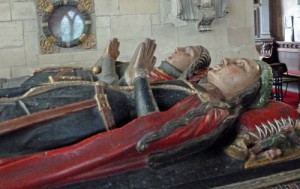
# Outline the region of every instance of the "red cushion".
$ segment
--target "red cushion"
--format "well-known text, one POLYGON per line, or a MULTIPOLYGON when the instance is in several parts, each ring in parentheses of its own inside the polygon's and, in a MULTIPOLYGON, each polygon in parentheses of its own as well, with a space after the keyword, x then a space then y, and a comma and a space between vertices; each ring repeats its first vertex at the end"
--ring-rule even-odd
MULTIPOLYGON (((264 124, 269 125, 269 123, 274 123, 276 119, 279 123, 285 120, 292 120, 294 124, 296 120, 300 118, 300 116, 296 109, 285 103, 277 101, 269 101, 269 102, 266 106, 262 108, 254 109, 248 111, 244 113, 240 116, 238 126, 239 124, 239 131, 240 133, 251 132, 257 132, 257 127, 261 128, 264 124)), ((264 127, 263 130, 265 130, 264 127)))
POLYGON ((290 70, 289 69, 288 74, 293 75, 299 75, 300 78, 300 71, 294 70, 290 70))

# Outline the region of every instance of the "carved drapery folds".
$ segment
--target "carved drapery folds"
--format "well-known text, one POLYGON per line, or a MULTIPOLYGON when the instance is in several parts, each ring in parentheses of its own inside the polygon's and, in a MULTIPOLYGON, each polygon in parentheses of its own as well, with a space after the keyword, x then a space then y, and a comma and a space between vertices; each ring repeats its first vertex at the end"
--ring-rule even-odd
POLYGON ((178 17, 183 20, 190 21, 196 21, 197 23, 197 27, 200 32, 212 30, 211 25, 211 24, 215 19, 216 18, 220 18, 224 17, 227 13, 228 12, 227 7, 227 0, 177 0, 178 8, 178 17))
POLYGON ((69 48, 88 49, 96 47, 96 39, 95 35, 92 30, 92 20, 91 16, 94 12, 94 4, 93 0, 37 0, 37 11, 40 18, 40 29, 41 33, 40 40, 40 52, 43 54, 49 54, 59 52, 63 48, 69 48))

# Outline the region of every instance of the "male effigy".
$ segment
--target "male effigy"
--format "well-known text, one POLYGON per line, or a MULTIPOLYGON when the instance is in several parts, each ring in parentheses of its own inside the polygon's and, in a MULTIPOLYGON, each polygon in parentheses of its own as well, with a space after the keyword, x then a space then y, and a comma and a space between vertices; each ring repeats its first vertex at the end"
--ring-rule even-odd
MULTIPOLYGON (((133 170, 144 168, 161 161, 167 161, 168 157, 174 159, 194 153, 191 149, 203 150, 208 149, 220 138, 226 136, 227 131, 242 124, 236 124, 237 120, 243 112, 248 113, 250 108, 255 109, 270 105, 268 101, 272 85, 272 73, 270 68, 265 62, 246 59, 223 59, 221 63, 209 70, 205 69, 206 76, 206 82, 194 83, 181 79, 150 83, 149 78, 156 60, 154 56, 156 45, 153 40, 148 39, 139 45, 129 65, 124 74, 124 79, 128 86, 111 85, 100 81, 60 81, 54 80, 50 83, 36 86, 21 95, 12 94, 8 97, 0 99, 1 108, 0 139, 0 183, 9 188, 27 188, 54 187, 103 177, 133 170)), ((281 116, 287 115, 288 122, 282 122, 280 126, 273 127, 270 122, 270 127, 255 125, 254 129, 246 123, 249 115, 242 121, 244 125, 232 145, 223 145, 229 155, 242 159, 254 160, 259 156, 263 158, 274 159, 279 156, 289 147, 293 149, 297 148, 298 127, 296 122, 299 117, 297 111, 286 108, 281 116), (277 146, 282 141, 286 142, 287 146, 277 146), (271 132, 259 132, 263 129, 269 129, 271 132), (265 137, 252 137, 257 135, 265 137)), ((281 109, 281 105, 275 104, 272 108, 281 109)), ((191 71, 188 75, 193 75, 200 72, 191 71)), ((188 64, 188 68, 196 64, 188 64)), ((118 44, 114 40, 111 44, 118 44)))

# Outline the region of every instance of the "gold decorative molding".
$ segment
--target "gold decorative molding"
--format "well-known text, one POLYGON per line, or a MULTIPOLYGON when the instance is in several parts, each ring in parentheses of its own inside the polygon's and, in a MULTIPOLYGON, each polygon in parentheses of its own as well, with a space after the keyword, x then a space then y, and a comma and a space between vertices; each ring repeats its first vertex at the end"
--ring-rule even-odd
POLYGON ((53 0, 37 0, 37 10, 39 15, 42 15, 44 12, 45 11, 48 9, 49 10, 48 6, 49 7, 54 7, 52 6, 53 0))
POLYGON ((57 52, 59 52, 60 51, 58 46, 56 46, 55 41, 56 40, 52 40, 54 39, 50 37, 48 38, 44 37, 46 36, 41 36, 40 39, 40 50, 42 54, 51 54, 57 52))
POLYGON ((86 11, 90 13, 93 13, 94 11, 94 4, 92 0, 79 0, 78 5, 78 9, 81 11, 86 11))
POLYGON ((61 48, 69 48, 88 49, 95 48, 96 44, 95 32, 91 32, 95 29, 92 26, 93 22, 91 16, 94 12, 94 0, 37 0, 36 3, 38 15, 40 16, 40 29, 41 33, 40 42, 40 52, 43 54, 49 54, 53 53, 60 52, 61 48), (51 26, 49 22, 56 10, 62 10, 58 8, 65 6, 76 8, 80 15, 83 20, 84 26, 82 34, 78 38, 74 38, 69 41, 62 40, 60 36, 55 33, 52 33, 51 26))
POLYGON ((90 49, 95 47, 97 43, 96 40, 96 38, 94 34, 90 34, 90 35, 86 37, 80 47, 83 49, 90 49))

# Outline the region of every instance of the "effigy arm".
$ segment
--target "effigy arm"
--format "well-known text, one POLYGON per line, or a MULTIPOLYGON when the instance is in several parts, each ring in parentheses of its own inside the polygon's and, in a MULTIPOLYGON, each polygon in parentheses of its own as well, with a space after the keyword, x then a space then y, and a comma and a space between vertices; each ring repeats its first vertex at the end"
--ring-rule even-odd
POLYGON ((197 117, 205 115, 209 110, 213 108, 217 108, 228 109, 229 105, 223 102, 219 101, 214 101, 216 102, 207 102, 203 103, 197 108, 190 111, 185 115, 176 119, 166 123, 160 130, 153 132, 150 133, 146 135, 141 139, 139 141, 136 146, 137 150, 141 152, 147 150, 147 144, 165 138, 170 135, 178 128, 183 127, 188 125, 197 117))

